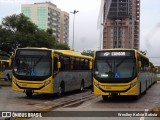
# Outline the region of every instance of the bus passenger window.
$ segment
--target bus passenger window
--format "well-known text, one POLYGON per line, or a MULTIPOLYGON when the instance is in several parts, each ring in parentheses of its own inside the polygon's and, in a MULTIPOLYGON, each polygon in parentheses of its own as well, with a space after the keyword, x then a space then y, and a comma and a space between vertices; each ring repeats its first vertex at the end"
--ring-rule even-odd
POLYGON ((54 60, 54 72, 55 74, 58 70, 57 64, 58 62, 58 58, 56 57, 55 56, 53 62, 54 60))
POLYGON ((63 56, 60 56, 60 60, 59 61, 61 62, 61 66, 60 70, 63 70, 61 71, 65 70, 64 64, 64 60, 63 56))
POLYGON ((74 66, 74 58, 70 57, 70 70, 73 70, 74 66))

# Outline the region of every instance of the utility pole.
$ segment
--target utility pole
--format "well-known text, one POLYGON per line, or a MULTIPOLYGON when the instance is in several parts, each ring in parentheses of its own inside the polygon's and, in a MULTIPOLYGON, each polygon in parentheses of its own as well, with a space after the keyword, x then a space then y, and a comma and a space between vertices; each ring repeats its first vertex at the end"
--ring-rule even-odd
POLYGON ((72 46, 72 50, 74 50, 74 28, 75 18, 75 14, 79 12, 80 11, 74 10, 75 11, 69 13, 72 13, 74 15, 73 18, 73 39, 72 46))

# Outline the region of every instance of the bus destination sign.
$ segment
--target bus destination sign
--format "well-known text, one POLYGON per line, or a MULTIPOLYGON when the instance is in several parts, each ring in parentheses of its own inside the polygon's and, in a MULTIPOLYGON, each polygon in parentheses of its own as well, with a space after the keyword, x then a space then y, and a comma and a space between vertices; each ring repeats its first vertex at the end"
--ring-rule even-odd
POLYGON ((108 51, 104 52, 100 51, 102 52, 98 52, 97 54, 98 56, 103 57, 119 57, 132 56, 131 52, 121 51, 116 51, 112 52, 108 51), (99 54, 100 55, 98 55, 98 54, 99 54))

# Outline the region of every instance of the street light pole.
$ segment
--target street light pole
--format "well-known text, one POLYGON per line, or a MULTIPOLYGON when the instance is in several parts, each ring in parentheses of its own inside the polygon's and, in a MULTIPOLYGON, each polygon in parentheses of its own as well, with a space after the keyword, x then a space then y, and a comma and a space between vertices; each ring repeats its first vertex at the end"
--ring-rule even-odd
POLYGON ((74 16, 73 17, 73 39, 72 46, 72 50, 74 50, 74 28, 75 18, 75 14, 79 12, 80 11, 74 10, 75 11, 71 12, 74 16))

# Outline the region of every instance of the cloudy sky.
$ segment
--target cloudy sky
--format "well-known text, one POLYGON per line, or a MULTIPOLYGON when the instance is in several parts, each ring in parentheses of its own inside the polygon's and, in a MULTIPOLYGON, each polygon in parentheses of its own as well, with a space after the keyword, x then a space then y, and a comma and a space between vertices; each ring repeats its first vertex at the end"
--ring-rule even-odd
MULTIPOLYGON (((73 11, 73 10, 77 10, 80 11, 76 14, 75 21, 75 43, 74 47, 76 51, 91 50, 95 50, 99 49, 100 34, 100 30, 97 30, 97 23, 101 0, 49 0, 50 1, 55 4, 56 4, 58 8, 69 13, 73 11)), ((154 57, 160 57, 160 0, 139 0, 141 1, 140 6, 141 6, 140 15, 140 50, 144 51, 146 50, 147 51, 147 55, 152 58, 150 58, 156 65, 160 65, 160 58, 153 58, 154 57)), ((19 14, 21 10, 21 4, 25 4, 39 2, 44 2, 48 0, 1 0, 0 1, 0 23, 4 17, 14 14, 19 14)), ((73 28, 73 14, 70 14, 70 29, 69 31, 70 33, 69 40, 71 48, 73 37, 72 38, 73 28)))

